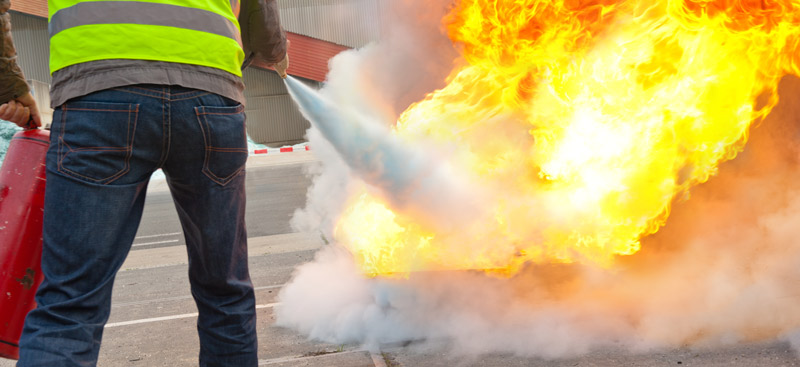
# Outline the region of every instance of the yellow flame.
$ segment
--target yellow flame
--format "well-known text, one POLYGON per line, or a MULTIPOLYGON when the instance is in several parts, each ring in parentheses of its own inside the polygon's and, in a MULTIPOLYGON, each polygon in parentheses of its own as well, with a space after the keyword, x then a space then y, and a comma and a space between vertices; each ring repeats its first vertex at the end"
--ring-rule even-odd
POLYGON ((640 249, 640 239, 664 226, 672 200, 716 173, 718 163, 734 158, 744 147, 750 123, 764 117, 777 102, 777 84, 782 75, 800 72, 797 53, 800 49, 800 0, 663 1, 543 0, 461 0, 445 20, 450 38, 460 47, 467 65, 451 72, 447 86, 408 108, 398 121, 395 132, 406 139, 424 138, 459 146, 451 161, 472 173, 481 184, 495 191, 490 220, 481 216, 462 233, 436 233, 407 213, 395 213, 376 197, 362 192, 337 223, 337 239, 351 250, 367 275, 402 274, 416 270, 447 269, 483 269, 511 275, 527 262, 586 262, 610 267, 616 255, 631 255, 640 249))

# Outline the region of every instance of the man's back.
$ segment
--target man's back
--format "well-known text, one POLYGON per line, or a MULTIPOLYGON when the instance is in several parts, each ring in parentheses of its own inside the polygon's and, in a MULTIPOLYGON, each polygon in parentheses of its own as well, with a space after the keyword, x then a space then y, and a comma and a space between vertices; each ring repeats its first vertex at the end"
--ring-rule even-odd
POLYGON ((239 15, 229 0, 168 0, 157 3, 137 1, 100 2, 75 0, 49 0, 51 16, 49 30, 51 38, 51 70, 53 77, 51 92, 52 107, 59 106, 71 98, 114 87, 133 84, 168 84, 209 91, 244 103, 241 70, 246 59, 259 57, 268 64, 276 64, 286 56, 286 38, 281 28, 275 1, 243 0, 239 15))

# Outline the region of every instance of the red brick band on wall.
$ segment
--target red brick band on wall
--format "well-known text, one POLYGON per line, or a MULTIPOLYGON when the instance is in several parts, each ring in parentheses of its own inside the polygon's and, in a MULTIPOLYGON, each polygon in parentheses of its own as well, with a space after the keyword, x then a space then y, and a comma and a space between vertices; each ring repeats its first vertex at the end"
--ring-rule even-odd
POLYGON ((46 18, 48 17, 47 4, 47 0, 12 0, 12 4, 11 9, 12 10, 27 14, 46 18))
MULTIPOLYGON (((328 71, 328 61, 340 52, 350 49, 348 47, 294 33, 287 32, 287 38, 290 42, 289 53, 289 65, 288 74, 305 78, 317 81, 324 81, 328 71)), ((262 68, 267 68, 268 66, 257 61, 254 66, 262 68)))

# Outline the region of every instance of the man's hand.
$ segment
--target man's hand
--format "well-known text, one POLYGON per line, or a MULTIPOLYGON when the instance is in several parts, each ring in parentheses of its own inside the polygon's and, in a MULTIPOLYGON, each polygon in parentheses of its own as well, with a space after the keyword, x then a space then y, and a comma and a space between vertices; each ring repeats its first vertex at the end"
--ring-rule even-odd
POLYGON ((287 71, 289 64, 289 60, 288 51, 283 60, 273 65, 274 69, 277 71, 281 78, 285 79, 287 76, 287 71))
POLYGON ((41 126, 41 116, 35 101, 35 100, 30 92, 21 97, 4 104, 0 105, 0 119, 12 122, 21 127, 26 128, 24 127, 32 128, 41 126), (28 123, 32 121, 32 125, 28 123))

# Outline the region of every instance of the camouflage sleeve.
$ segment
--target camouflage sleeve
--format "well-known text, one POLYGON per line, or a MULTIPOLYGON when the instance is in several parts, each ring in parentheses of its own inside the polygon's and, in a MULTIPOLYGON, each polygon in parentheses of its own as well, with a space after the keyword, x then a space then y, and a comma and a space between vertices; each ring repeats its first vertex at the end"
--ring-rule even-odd
POLYGON ((16 51, 12 40, 11 33, 10 14, 7 12, 10 7, 10 0, 0 0, 0 30, 2 33, 0 36, 0 104, 4 103, 17 98, 29 92, 29 88, 26 82, 23 74, 16 61, 16 51))

